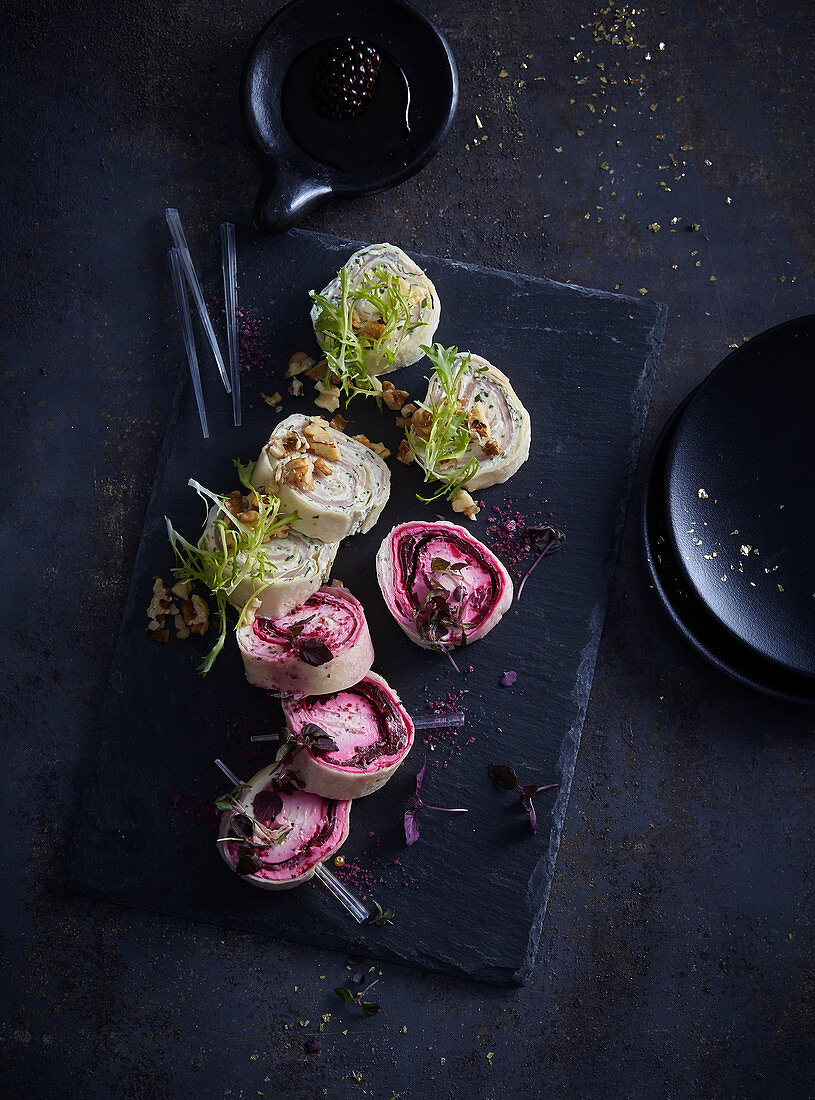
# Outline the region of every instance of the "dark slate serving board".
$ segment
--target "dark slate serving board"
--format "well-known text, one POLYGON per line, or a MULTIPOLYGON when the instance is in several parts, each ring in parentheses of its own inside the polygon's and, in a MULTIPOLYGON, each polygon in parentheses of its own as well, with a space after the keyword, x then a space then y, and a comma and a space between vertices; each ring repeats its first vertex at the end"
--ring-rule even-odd
MULTIPOLYGON (((430 257, 417 257, 437 286, 443 306, 437 340, 476 351, 504 369, 532 414, 532 457, 510 483, 478 492, 485 509, 470 529, 483 538, 492 505, 512 502, 529 517, 548 516, 568 533, 567 550, 542 562, 523 594, 492 634, 458 655, 459 675, 443 657, 408 643, 388 614, 377 587, 373 562, 378 543, 396 521, 451 514, 445 504, 427 507, 415 500, 421 473, 392 461, 392 496, 375 530, 345 543, 333 571, 364 602, 377 654, 375 668, 393 684, 414 714, 426 713, 428 702, 465 689, 466 730, 430 750, 420 733, 412 756, 383 790, 354 804, 345 855, 362 893, 398 910, 394 927, 357 926, 316 882, 276 895, 254 889, 229 872, 216 853, 210 804, 226 785, 211 763, 217 755, 247 779, 269 761, 272 749, 251 746, 250 734, 279 730, 280 704, 246 683, 233 641, 204 680, 194 670, 201 653, 189 642, 154 643, 144 633, 153 575, 169 576, 171 561, 164 526, 165 513, 191 538, 199 531, 203 510, 187 479, 224 491, 233 488, 231 458, 254 459, 280 416, 312 407, 310 395, 270 409, 259 393, 287 392, 282 373, 293 351, 313 348, 307 290, 323 286, 352 251, 351 243, 298 230, 273 238, 238 230, 240 302, 256 327, 250 371, 243 375, 244 427, 232 428, 230 407, 208 354, 200 344, 212 438, 202 442, 192 394, 183 371, 161 455, 103 707, 99 748, 78 814, 69 866, 69 888, 125 904, 503 984, 522 982, 532 968, 559 843, 613 570, 666 318, 659 304, 430 257), (516 797, 494 787, 486 772, 489 762, 511 763, 525 782, 560 782, 557 793, 538 795, 539 834, 528 838, 516 797), (425 754, 429 762, 423 790, 427 802, 470 810, 460 815, 422 814, 420 841, 406 849, 402 828, 405 803, 425 754), (502 671, 517 671, 515 687, 499 687, 502 671)), ((349 429, 396 447, 399 435, 392 418, 359 399, 351 404, 349 429)), ((415 397, 423 397, 426 359, 393 377, 415 397)), ((210 264, 210 295, 221 300, 219 264, 210 264)))

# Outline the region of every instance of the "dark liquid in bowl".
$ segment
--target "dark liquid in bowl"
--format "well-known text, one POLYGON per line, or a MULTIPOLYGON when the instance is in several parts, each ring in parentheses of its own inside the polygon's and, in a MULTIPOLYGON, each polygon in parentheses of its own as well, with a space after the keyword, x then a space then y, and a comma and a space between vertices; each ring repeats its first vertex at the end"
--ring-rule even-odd
POLYGON ((292 139, 312 158, 354 176, 368 175, 387 161, 392 168, 405 159, 397 151, 405 145, 410 133, 409 123, 410 97, 407 79, 399 65, 380 48, 381 64, 377 86, 365 111, 355 120, 343 121, 326 119, 316 111, 313 99, 313 82, 315 71, 325 55, 340 40, 334 39, 322 42, 301 53, 291 65, 283 86, 281 104, 283 120, 292 139))

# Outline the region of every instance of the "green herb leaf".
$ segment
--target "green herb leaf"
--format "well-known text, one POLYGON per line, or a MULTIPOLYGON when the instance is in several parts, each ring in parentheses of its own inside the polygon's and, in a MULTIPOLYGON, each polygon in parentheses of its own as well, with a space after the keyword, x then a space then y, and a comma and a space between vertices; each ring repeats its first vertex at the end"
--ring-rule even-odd
POLYGON ((422 346, 436 370, 430 384, 436 379, 442 392, 438 399, 431 396, 419 406, 430 413, 431 419, 428 437, 420 436, 412 425, 405 426, 406 441, 414 457, 424 470, 424 482, 439 481, 441 487, 429 497, 417 496, 424 503, 429 503, 441 497, 452 499, 478 471, 480 464, 476 457, 466 458, 471 441, 467 423, 467 412, 460 403, 460 390, 470 362, 470 353, 459 354, 457 347, 445 348, 435 343, 432 347, 422 346))
POLYGON ((355 998, 351 991, 344 987, 335 987, 334 992, 341 998, 349 1003, 354 1003, 355 998))

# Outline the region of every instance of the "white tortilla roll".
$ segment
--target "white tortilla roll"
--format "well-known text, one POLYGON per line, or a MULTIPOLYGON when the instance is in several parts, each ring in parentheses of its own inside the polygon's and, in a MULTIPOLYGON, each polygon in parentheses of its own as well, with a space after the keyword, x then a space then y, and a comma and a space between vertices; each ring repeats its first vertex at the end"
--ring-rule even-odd
MULTIPOLYGON (((530 444, 530 417, 506 376, 496 367, 480 356, 469 354, 469 359, 462 372, 458 393, 459 404, 467 412, 467 424, 471 441, 464 456, 456 463, 449 462, 440 465, 439 474, 449 476, 475 458, 479 464, 479 471, 465 483, 464 487, 470 491, 505 482, 516 472, 529 456, 530 444)), ((424 405, 430 410, 442 400, 442 390, 435 372, 430 378, 424 405)), ((467 354, 457 356, 456 366, 467 360, 467 354)), ((422 464, 421 442, 417 450, 417 460, 422 464)))
POLYGON ((298 886, 312 877, 317 866, 336 853, 348 836, 351 805, 349 801, 330 800, 298 789, 289 783, 275 764, 258 773, 236 794, 234 807, 223 814, 219 831, 218 849, 227 864, 251 884, 267 890, 284 890, 298 886))
POLYGON ((384 461, 368 447, 329 426, 323 418, 294 414, 279 423, 261 452, 252 476, 252 485, 279 496, 285 512, 297 511, 298 518, 290 523, 293 529, 324 542, 338 542, 355 532, 365 533, 373 527, 388 499, 390 491, 390 473, 384 461))
MULTIPOLYGON (((369 287, 371 298, 380 300, 385 310, 369 299, 359 300, 354 304, 348 321, 355 329, 363 344, 368 374, 381 375, 416 362, 425 354, 420 347, 431 343, 440 319, 441 307, 437 292, 432 282, 415 262, 396 246, 386 243, 369 245, 353 254, 344 266, 349 273, 351 291, 369 287), (395 286, 406 308, 381 283, 382 273, 396 277, 395 286), (390 306, 399 316, 399 322, 379 332, 390 306)), ((333 350, 330 334, 321 330, 322 307, 316 302, 311 313, 317 339, 324 351, 333 350)), ((332 301, 341 300, 340 274, 322 290, 321 295, 332 301)))
MULTIPOLYGON (((259 564, 227 597, 233 606, 242 609, 251 598, 259 599, 257 614, 271 618, 276 618, 301 605, 328 580, 339 544, 335 542, 324 543, 290 529, 286 535, 273 538, 261 547, 269 565, 264 569, 259 564)), ((214 505, 209 513, 207 524, 198 544, 203 549, 220 549, 221 543, 216 521, 225 519, 224 513, 214 505)), ((241 553, 236 556, 236 566, 242 570, 247 556, 241 553)))
POLYGON ((320 589, 298 608, 274 619, 258 615, 251 607, 245 621, 236 632, 247 678, 251 684, 274 692, 303 695, 322 695, 350 687, 366 675, 373 664, 374 652, 367 623, 362 606, 346 588, 336 582, 332 586, 320 589))

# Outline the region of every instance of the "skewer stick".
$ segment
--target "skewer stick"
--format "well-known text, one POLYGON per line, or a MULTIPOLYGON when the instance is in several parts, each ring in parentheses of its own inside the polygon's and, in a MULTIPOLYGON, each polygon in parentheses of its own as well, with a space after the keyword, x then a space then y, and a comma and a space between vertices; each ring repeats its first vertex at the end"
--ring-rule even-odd
MULTIPOLYGON (((370 916, 370 911, 360 899, 342 883, 322 864, 318 864, 315 869, 314 875, 341 903, 358 923, 364 923, 370 916)), ((243 783, 222 760, 216 758, 215 763, 235 787, 241 787, 243 783)))
POLYGON ((215 333, 192 260, 190 252, 181 223, 178 209, 168 207, 165 211, 165 217, 174 243, 177 248, 181 265, 193 299, 227 393, 232 391, 215 333))
POLYGON ((200 374, 192 327, 189 305, 184 284, 179 256, 176 248, 170 248, 168 255, 177 307, 181 324, 183 340, 191 377, 203 435, 205 439, 209 439, 209 432, 206 412, 202 390, 200 374))
POLYGON ((232 389, 233 421, 236 427, 241 426, 242 418, 239 367, 239 346, 237 326, 237 278, 235 228, 234 224, 226 222, 221 224, 220 231, 227 331, 230 381, 232 389))

